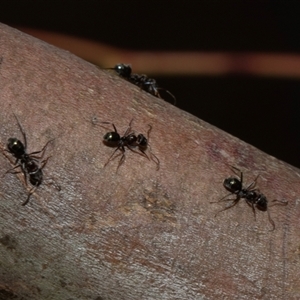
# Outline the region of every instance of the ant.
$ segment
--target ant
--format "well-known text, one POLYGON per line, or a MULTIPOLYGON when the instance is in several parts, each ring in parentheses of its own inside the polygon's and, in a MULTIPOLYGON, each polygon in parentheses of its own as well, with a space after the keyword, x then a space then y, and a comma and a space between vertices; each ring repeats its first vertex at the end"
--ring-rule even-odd
POLYGON ((245 199, 246 203, 251 207, 256 221, 256 213, 255 208, 261 211, 267 211, 269 221, 272 226, 272 232, 275 228, 275 224, 270 215, 268 208, 275 205, 287 205, 288 203, 287 201, 273 200, 274 204, 268 206, 268 200, 264 194, 260 193, 259 189, 255 188, 257 180, 259 175, 255 178, 253 182, 246 188, 243 187, 243 173, 237 168, 231 166, 231 169, 234 173, 239 176, 239 178, 233 177, 226 178, 223 183, 223 187, 231 193, 216 202, 210 202, 213 203, 217 203, 223 201, 233 201, 229 206, 219 211, 215 216, 221 212, 231 208, 235 206, 241 199, 245 199), (236 199, 225 199, 231 195, 236 195, 236 199), (238 175, 237 171, 241 173, 238 175))
POLYGON ((108 68, 115 70, 118 74, 121 77, 125 79, 135 85, 139 87, 143 90, 149 93, 158 98, 162 98, 158 90, 162 90, 169 94, 173 99, 174 103, 175 106, 176 102, 176 99, 174 95, 166 89, 162 88, 159 87, 155 79, 149 77, 145 75, 133 74, 132 71, 131 66, 126 64, 118 64, 113 68, 108 68))
MULTIPOLYGON (((108 132, 104 135, 103 140, 104 144, 110 147, 117 147, 113 152, 104 166, 106 166, 112 159, 112 158, 118 149, 122 152, 122 155, 118 165, 117 170, 123 163, 125 159, 125 146, 131 151, 139 154, 146 157, 150 160, 148 155, 145 152, 147 148, 151 149, 148 141, 149 139, 149 135, 152 129, 152 125, 149 125, 149 129, 147 133, 147 138, 141 133, 137 135, 131 130, 131 126, 133 119, 130 122, 128 127, 125 132, 123 136, 120 136, 114 124, 109 122, 101 122, 104 124, 111 124, 115 130, 112 132, 108 132), (133 149, 137 147, 140 152, 133 149)), ((151 159, 155 162, 157 166, 157 170, 159 170, 160 162, 158 158, 150 151, 150 155, 151 159)))
POLYGON ((13 170, 20 167, 22 172, 25 177, 25 182, 27 186, 27 176, 29 176, 29 181, 33 187, 29 191, 27 198, 22 204, 24 207, 29 201, 31 196, 40 185, 43 181, 43 169, 46 165, 49 157, 44 160, 40 162, 38 161, 43 158, 45 150, 48 145, 52 140, 48 141, 42 149, 43 150, 33 152, 31 153, 27 153, 27 141, 26 134, 21 125, 16 115, 14 114, 15 117, 20 130, 23 136, 24 144, 16 138, 9 138, 7 143, 7 147, 6 151, 12 154, 16 159, 15 164, 16 166, 12 169, 8 170, 5 174, 9 172, 13 174, 21 173, 19 172, 10 172, 13 170), (41 153, 41 156, 37 156, 35 155, 41 153))

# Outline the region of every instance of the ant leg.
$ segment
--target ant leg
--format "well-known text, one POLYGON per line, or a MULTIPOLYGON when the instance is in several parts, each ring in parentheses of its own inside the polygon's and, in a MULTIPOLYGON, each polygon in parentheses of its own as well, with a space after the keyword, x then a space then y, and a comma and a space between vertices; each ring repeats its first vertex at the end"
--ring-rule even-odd
MULTIPOLYGON (((46 177, 48 178, 47 179, 42 181, 48 185, 48 183, 45 182, 46 181, 52 180, 50 181, 53 181, 49 183, 50 184, 51 184, 59 191, 61 191, 61 186, 55 182, 54 178, 49 177, 51 178, 46 177)), ((48 159, 52 157, 53 156, 49 156, 49 157, 41 162, 42 165, 40 169, 41 170, 45 167, 48 161, 48 159)))
MULTIPOLYGON (((120 146, 116 148, 111 155, 105 164, 104 167, 106 167, 106 166, 112 159, 117 150, 120 150, 124 155, 125 149, 122 149, 120 146)), ((118 155, 115 157, 116 158, 118 155)))
MULTIPOLYGON (((237 175, 240 177, 241 184, 243 184, 243 172, 239 169, 233 166, 230 166, 231 170, 237 175), (237 171, 241 174, 239 176, 236 171, 237 171)), ((245 189, 249 191, 250 190, 254 189, 256 185, 257 180, 260 175, 259 173, 254 180, 254 181, 245 189)))
POLYGON ((268 211, 267 209, 268 219, 269 221, 272 226, 272 229, 269 231, 274 231, 275 229, 275 224, 270 215, 269 209, 268 211))
POLYGON ((156 155, 155 155, 151 152, 150 151, 151 158, 153 162, 157 165, 157 169, 156 167, 157 171, 158 171, 160 167, 160 161, 156 155), (154 156, 155 159, 153 159, 154 156))
POLYGON ((165 90, 173 99, 174 100, 173 105, 176 105, 177 100, 176 99, 176 98, 172 93, 167 90, 165 90))
MULTIPOLYGON (((250 191, 251 189, 253 192, 256 185, 258 177, 261 175, 259 173, 254 180, 246 189, 246 190, 250 191)), ((259 191, 258 189, 257 189, 254 190, 259 191)))
MULTIPOLYGON (((157 88, 157 90, 163 90, 170 95, 173 99, 174 100, 173 105, 176 105, 176 98, 172 93, 167 90, 163 88, 157 88)), ((161 97, 158 91, 157 92, 159 96, 160 99, 161 97)))
POLYGON ((251 207, 253 212, 255 221, 256 221, 256 211, 255 210, 254 203, 250 203, 252 202, 248 203, 250 202, 246 199, 246 203, 251 207))
MULTIPOLYGON (((106 121, 100 123, 106 124, 109 124, 113 126, 115 132, 118 133, 116 128, 114 124, 110 122, 104 122, 106 121)), ((101 125, 100 124, 100 126, 101 126, 101 125)))
POLYGON ((149 128, 147 132, 147 138, 149 142, 150 131, 151 133, 152 130, 152 125, 148 124, 149 128))
POLYGON ((25 183, 27 186, 27 174, 25 170, 21 164, 19 165, 18 165, 13 168, 8 170, 4 173, 2 177, 3 177, 8 173, 12 174, 16 174, 23 173, 25 179, 25 183), (17 171, 11 172, 15 169, 20 167, 21 169, 21 171, 17 171))
MULTIPOLYGON (((286 206, 288 203, 288 201, 280 200, 275 200, 277 199, 271 201, 274 202, 278 202, 271 205, 268 206, 271 207, 277 205, 286 206)), ((275 224, 270 215, 269 209, 268 211, 267 209, 268 217, 269 221, 273 228, 269 231, 274 231, 275 229, 275 224)))
MULTIPOLYGON (((149 149, 151 159, 157 166, 157 170, 159 170, 160 166, 160 161, 157 156, 153 154, 151 148, 150 144, 147 145, 147 146, 149 149)), ((143 156, 147 157, 150 161, 150 158, 149 157, 141 147, 139 147, 139 149, 143 154, 143 156)), ((133 151, 135 150, 128 148, 132 151, 140 154, 139 152, 133 151)))
POLYGON ((219 213, 229 209, 233 207, 239 202, 240 198, 236 198, 230 206, 226 207, 218 212, 216 213, 214 217, 216 217, 219 213))
MULTIPOLYGON (((131 130, 131 125, 133 121, 133 118, 132 118, 127 129, 126 130, 123 136, 127 136, 131 130)), ((110 122, 109 122, 104 121, 100 123, 105 124, 109 124, 113 126, 114 130, 114 132, 118 133, 118 132, 114 124, 110 122)))
POLYGON ((131 149, 131 151, 136 153, 145 157, 149 160, 150 160, 149 156, 147 155, 143 149, 142 150, 140 146, 139 149, 140 152, 136 151, 130 147, 128 146, 127 146, 130 151, 131 149), (140 153, 141 151, 142 153, 143 154, 140 153))
MULTIPOLYGON (((150 155, 152 160, 157 166, 157 170, 159 170, 160 166, 160 161, 156 155, 152 153, 151 145, 148 142, 149 152, 150 150, 150 155)), ((147 132, 147 139, 149 142, 150 138, 150 133, 152 130, 152 125, 148 124, 149 128, 147 132)), ((141 149, 140 150, 148 157, 145 152, 141 149)))
POLYGON ((239 176, 242 186, 243 184, 243 172, 239 169, 233 166, 229 165, 229 166, 231 170, 235 175, 239 176), (239 173, 241 174, 238 174, 239 173))
POLYGON ((22 207, 23 206, 27 205, 29 201, 31 196, 35 191, 37 188, 37 186, 33 186, 35 187, 31 188, 31 190, 30 190, 26 200, 22 203, 22 207))
MULTIPOLYGON (((147 145, 147 146, 149 149, 151 159, 157 166, 157 168, 155 169, 159 170, 160 166, 160 161, 157 156, 153 154, 151 148, 150 144, 147 145)), ((149 161, 150 160, 149 156, 146 153, 141 147, 139 147, 139 151, 143 153, 142 154, 134 150, 129 147, 127 148, 134 152, 146 157, 146 159, 147 157, 149 161)))
POLYGON ((147 158, 149 160, 150 160, 148 156, 141 147, 138 147, 139 151, 134 150, 130 145, 126 145, 127 149, 128 149, 133 152, 137 154, 147 158))
POLYGON ((131 131, 131 125, 133 121, 133 118, 132 118, 128 126, 128 127, 123 135, 124 137, 128 135, 129 135, 129 134, 131 131))
POLYGON ((133 118, 132 118, 129 124, 130 129, 131 127, 131 125, 133 121, 133 118))
POLYGON ((271 201, 274 202, 278 202, 271 205, 268 206, 271 207, 277 205, 286 206, 288 203, 288 201, 280 200, 275 200, 277 199, 271 201))
POLYGON ((51 156, 47 157, 45 160, 44 159, 41 163, 42 166, 40 168, 41 171, 46 165, 48 161, 48 159, 52 157, 53 156, 51 156))
POLYGON ((16 115, 14 114, 15 117, 19 128, 23 136, 24 142, 24 146, 26 150, 27 148, 27 141, 26 134, 21 125, 16 115))
POLYGON ((52 139, 48 141, 40 151, 36 151, 29 154, 28 154, 31 158, 36 159, 42 159, 44 155, 46 148, 50 142, 51 142, 56 139, 52 139), (43 154, 40 156, 35 156, 35 154, 38 154, 41 153, 43 154))
POLYGON ((225 199, 229 196, 233 194, 231 193, 228 194, 220 199, 220 200, 213 202, 209 202, 212 203, 218 203, 224 201, 235 201, 238 197, 235 199, 225 199))
POLYGON ((125 159, 125 149, 120 160, 117 168, 116 173, 118 172, 120 166, 124 163, 125 159))
POLYGON ((231 165, 226 165, 229 166, 232 171, 241 178, 242 177, 242 173, 241 170, 236 167, 235 167, 231 165), (237 174, 237 172, 239 173, 241 174, 237 174))
POLYGON ((24 172, 22 165, 18 164, 20 165, 15 166, 15 167, 8 170, 4 173, 3 178, 7 173, 14 174, 23 173, 21 172, 25 173, 24 172), (19 168, 19 166, 22 170, 23 171, 19 171, 11 172, 17 168, 19 168))

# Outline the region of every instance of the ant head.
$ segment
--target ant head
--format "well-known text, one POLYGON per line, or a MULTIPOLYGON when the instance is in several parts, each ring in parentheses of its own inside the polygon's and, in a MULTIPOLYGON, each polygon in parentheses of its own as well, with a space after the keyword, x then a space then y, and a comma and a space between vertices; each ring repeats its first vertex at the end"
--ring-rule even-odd
POLYGON ((15 154, 16 156, 21 155, 23 155, 25 151, 25 148, 22 142, 19 140, 15 138, 9 138, 8 140, 7 147, 11 153, 15 154))
POLYGON ((261 194, 256 202, 256 208, 259 210, 263 211, 267 211, 267 203, 268 203, 267 199, 265 195, 261 194))
POLYGON ((118 145, 119 141, 121 140, 120 135, 116 132, 110 132, 106 133, 103 137, 103 142, 108 146, 114 147, 118 145))
POLYGON ((114 68, 114 69, 121 77, 125 77, 126 78, 130 76, 132 72, 132 70, 130 66, 131 65, 121 64, 117 64, 114 68))
POLYGON ((232 193, 236 193, 242 190, 242 184, 240 180, 234 177, 230 177, 226 179, 225 179, 223 183, 223 185, 226 189, 232 193))

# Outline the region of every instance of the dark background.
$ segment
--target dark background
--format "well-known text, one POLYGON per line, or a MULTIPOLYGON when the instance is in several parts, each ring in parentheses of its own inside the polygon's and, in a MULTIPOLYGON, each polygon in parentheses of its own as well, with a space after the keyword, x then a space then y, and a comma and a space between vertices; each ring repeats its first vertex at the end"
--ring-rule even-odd
MULTIPOLYGON (((295 54, 300 53, 300 5, 295 1, 284 1, 280 2, 270 1, 259 2, 255 1, 169 1, 111 1, 68 1, 0 1, 0 21, 11 26, 23 26, 63 33, 87 38, 122 48, 137 50, 206 51, 278 53, 295 54)), ((177 106, 263 150, 268 153, 300 168, 300 142, 299 138, 300 118, 300 83, 298 78, 291 79, 271 77, 246 76, 238 73, 230 76, 218 76, 155 77, 161 86, 171 91, 177 97, 177 106)))

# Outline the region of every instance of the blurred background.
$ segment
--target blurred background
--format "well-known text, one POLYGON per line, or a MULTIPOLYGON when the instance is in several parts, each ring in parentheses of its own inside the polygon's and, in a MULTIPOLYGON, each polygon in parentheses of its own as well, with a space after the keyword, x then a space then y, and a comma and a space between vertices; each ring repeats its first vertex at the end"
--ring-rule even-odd
POLYGON ((132 64, 133 72, 144 74, 156 79, 160 87, 167 89, 177 97, 177 106, 253 145, 267 153, 298 167, 300 167, 300 36, 300 3, 295 1, 265 1, 261 2, 251 1, 141 1, 130 0, 68 1, 0 1, 0 22, 7 24, 69 51, 101 67, 112 67, 118 63, 132 64))

